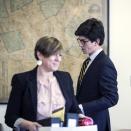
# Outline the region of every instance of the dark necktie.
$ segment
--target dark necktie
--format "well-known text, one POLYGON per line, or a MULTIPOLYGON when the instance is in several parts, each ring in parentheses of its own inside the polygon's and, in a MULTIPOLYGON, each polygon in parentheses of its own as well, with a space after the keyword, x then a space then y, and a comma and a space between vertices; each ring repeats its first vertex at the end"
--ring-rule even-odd
POLYGON ((89 62, 91 59, 89 58, 87 58, 83 63, 79 76, 77 86, 77 92, 79 90, 83 77, 85 73, 85 71, 89 62))

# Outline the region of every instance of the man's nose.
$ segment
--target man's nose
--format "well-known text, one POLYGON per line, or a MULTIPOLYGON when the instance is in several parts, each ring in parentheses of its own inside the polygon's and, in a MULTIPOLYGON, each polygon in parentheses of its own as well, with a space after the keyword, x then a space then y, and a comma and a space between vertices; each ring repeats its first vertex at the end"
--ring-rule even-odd
POLYGON ((56 58, 57 61, 61 61, 61 56, 57 55, 56 58))

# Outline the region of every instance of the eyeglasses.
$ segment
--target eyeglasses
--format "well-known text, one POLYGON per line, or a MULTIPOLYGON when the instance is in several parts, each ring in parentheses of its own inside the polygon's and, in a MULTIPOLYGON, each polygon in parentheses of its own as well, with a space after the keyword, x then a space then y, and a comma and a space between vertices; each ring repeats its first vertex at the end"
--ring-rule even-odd
POLYGON ((85 44, 89 42, 89 40, 86 40, 77 38, 77 40, 79 44, 80 45, 84 46, 85 44))

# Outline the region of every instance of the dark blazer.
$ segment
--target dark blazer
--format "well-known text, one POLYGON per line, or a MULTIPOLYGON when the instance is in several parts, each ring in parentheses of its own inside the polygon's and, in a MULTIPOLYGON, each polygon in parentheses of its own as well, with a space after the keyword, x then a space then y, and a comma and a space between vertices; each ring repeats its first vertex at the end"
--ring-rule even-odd
POLYGON ((98 127, 98 131, 110 131, 110 121, 108 109, 116 104, 117 104, 118 100, 117 78, 117 72, 112 62, 108 56, 102 51, 96 57, 92 63, 89 67, 84 76, 80 87, 77 87, 77 92, 76 97, 78 101, 79 104, 82 104, 84 109, 85 115, 92 117, 95 123, 98 127))
MULTIPOLYGON (((13 128, 15 120, 16 121, 19 117, 32 121, 36 121, 37 111, 37 71, 37 66, 36 68, 30 71, 14 75, 12 79, 12 84, 11 82, 12 88, 11 93, 9 99, 5 116, 5 122, 9 127, 13 128)), ((65 110, 66 114, 67 112, 74 113, 79 113, 81 112, 79 108, 78 107, 77 102, 76 102, 73 90, 73 83, 69 73, 60 71, 57 71, 53 73, 56 77, 60 86, 60 88, 66 101, 65 110)))

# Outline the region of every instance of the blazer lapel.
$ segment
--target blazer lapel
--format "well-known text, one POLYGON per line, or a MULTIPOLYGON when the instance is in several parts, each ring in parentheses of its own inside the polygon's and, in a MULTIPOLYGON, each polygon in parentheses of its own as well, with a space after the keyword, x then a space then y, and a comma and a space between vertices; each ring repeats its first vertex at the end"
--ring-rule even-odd
POLYGON ((60 76, 60 73, 56 71, 55 73, 54 71, 54 76, 56 77, 59 84, 61 90, 65 99, 67 100, 68 98, 66 91, 64 88, 66 88, 65 85, 65 83, 63 83, 64 79, 62 76, 61 74, 60 76))
POLYGON ((37 113, 37 67, 31 71, 29 78, 29 88, 31 95, 32 102, 33 106, 34 112, 37 113))

